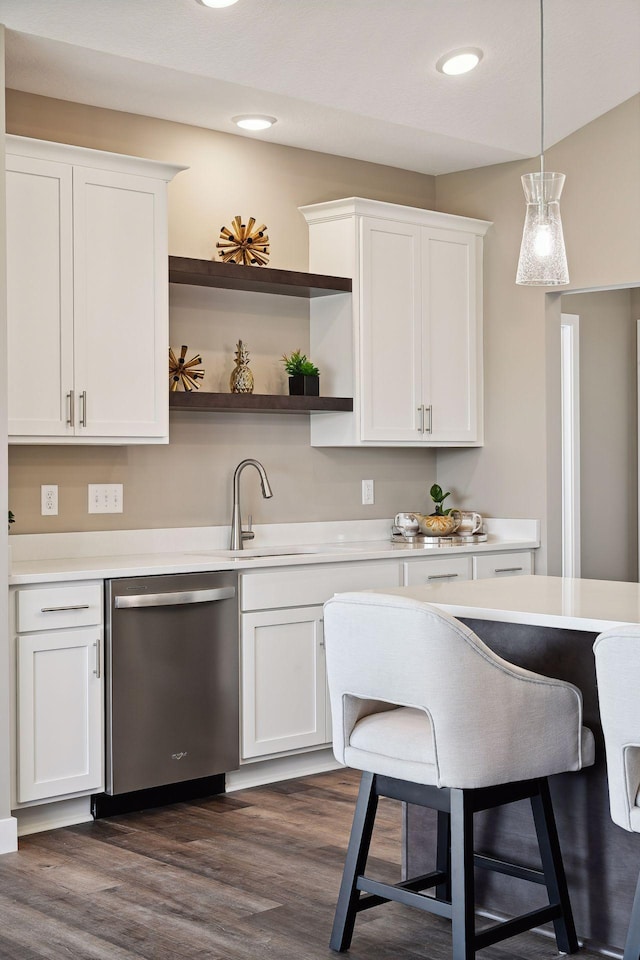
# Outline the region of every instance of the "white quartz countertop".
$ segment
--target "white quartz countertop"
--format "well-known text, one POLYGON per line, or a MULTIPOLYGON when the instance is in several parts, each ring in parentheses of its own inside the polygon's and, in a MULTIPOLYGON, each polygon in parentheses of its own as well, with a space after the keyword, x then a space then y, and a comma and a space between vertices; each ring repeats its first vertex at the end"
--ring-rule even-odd
POLYGON ((598 632, 621 624, 640 623, 640 584, 624 582, 527 575, 503 578, 444 583, 394 589, 384 592, 403 595, 434 604, 457 617, 490 620, 598 632))
POLYGON ((390 521, 337 524, 290 524, 256 529, 256 539, 242 551, 230 551, 218 546, 220 539, 215 529, 196 528, 171 531, 120 531, 105 535, 65 534, 54 541, 55 534, 18 538, 11 536, 10 542, 21 541, 12 561, 9 583, 13 585, 44 582, 226 570, 246 571, 274 567, 396 558, 400 560, 458 554, 533 549, 539 546, 538 524, 534 521, 496 521, 489 521, 488 540, 481 544, 436 546, 390 542, 390 521), (329 539, 339 529, 341 538, 329 539))

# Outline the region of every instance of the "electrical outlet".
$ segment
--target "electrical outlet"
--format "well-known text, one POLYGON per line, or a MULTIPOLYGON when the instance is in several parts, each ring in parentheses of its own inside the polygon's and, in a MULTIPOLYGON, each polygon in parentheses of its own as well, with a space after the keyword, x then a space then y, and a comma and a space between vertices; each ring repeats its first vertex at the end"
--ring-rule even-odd
POLYGON ((88 484, 88 513, 123 513, 123 484, 88 484))
POLYGON ((41 485, 41 515, 46 516, 51 516, 58 515, 58 485, 41 485))
POLYGON ((374 479, 362 480, 362 505, 374 505, 374 479))

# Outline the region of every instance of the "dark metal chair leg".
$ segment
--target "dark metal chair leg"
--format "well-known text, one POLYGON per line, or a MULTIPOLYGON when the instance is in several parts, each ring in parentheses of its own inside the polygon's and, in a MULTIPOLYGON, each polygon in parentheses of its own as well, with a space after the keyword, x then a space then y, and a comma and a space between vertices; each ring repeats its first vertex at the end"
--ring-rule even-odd
POLYGON ((450 794, 451 826, 451 875, 452 933, 452 952, 453 960, 473 960, 475 953, 475 894, 474 871, 473 830, 473 812, 464 791, 460 789, 451 789, 450 794))
POLYGON ((436 869, 448 875, 446 881, 435 886, 435 895, 437 899, 449 902, 451 901, 451 854, 450 850, 451 840, 451 824, 449 812, 437 811, 437 837, 436 860, 436 869))
POLYGON ((350 947, 357 911, 357 905, 360 894, 356 886, 358 876, 364 873, 372 835, 378 799, 375 790, 375 774, 364 772, 362 776, 345 863, 330 942, 331 949, 338 952, 346 951, 350 947))
POLYGON ((625 946, 623 960, 639 960, 640 956, 640 877, 639 875, 637 883, 628 931, 625 946))
POLYGON ((558 949, 565 953, 574 953, 579 949, 556 825, 549 788, 548 779, 540 779, 538 794, 531 798, 531 803, 546 885, 550 902, 561 904, 562 916, 553 922, 558 949))

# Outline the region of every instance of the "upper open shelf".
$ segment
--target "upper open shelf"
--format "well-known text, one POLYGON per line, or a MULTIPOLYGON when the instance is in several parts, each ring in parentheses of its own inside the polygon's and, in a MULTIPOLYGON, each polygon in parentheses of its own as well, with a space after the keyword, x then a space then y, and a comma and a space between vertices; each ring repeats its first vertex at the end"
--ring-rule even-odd
POLYGON ((169 256, 169 282, 297 297, 308 299, 352 291, 352 280, 347 278, 252 266, 247 266, 216 261, 169 256))

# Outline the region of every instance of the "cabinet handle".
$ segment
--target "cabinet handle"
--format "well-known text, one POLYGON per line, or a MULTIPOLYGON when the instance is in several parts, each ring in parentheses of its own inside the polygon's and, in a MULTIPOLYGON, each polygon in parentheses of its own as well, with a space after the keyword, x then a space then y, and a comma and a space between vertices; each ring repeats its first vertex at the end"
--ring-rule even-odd
POLYGON ((420 405, 417 409, 420 416, 420 424, 418 428, 418 432, 424 433, 424 405, 420 405))
POLYGON ((69 605, 50 607, 41 608, 42 613, 69 611, 83 610, 91 608, 89 604, 78 604, 76 605, 69 605))
POLYGON ((494 568, 494 573, 518 572, 524 571, 522 566, 514 566, 516 567, 500 568, 494 568))
POLYGON ((425 408, 428 412, 429 418, 428 423, 428 427, 426 427, 424 432, 432 433, 432 422, 433 414, 432 405, 429 405, 425 408))
POLYGON ((97 679, 100 679, 101 675, 100 650, 100 643, 99 638, 93 645, 95 652, 95 665, 94 674, 97 679))
POLYGON ((85 390, 80 393, 81 408, 82 410, 80 421, 80 425, 85 428, 87 427, 87 391, 85 390))
POLYGON ((436 574, 428 575, 427 580, 445 579, 454 578, 460 575, 457 573, 444 573, 446 574, 442 574, 434 575, 436 574))
POLYGON ((66 395, 69 405, 69 414, 66 422, 72 429, 75 425, 75 393, 73 389, 66 395))

